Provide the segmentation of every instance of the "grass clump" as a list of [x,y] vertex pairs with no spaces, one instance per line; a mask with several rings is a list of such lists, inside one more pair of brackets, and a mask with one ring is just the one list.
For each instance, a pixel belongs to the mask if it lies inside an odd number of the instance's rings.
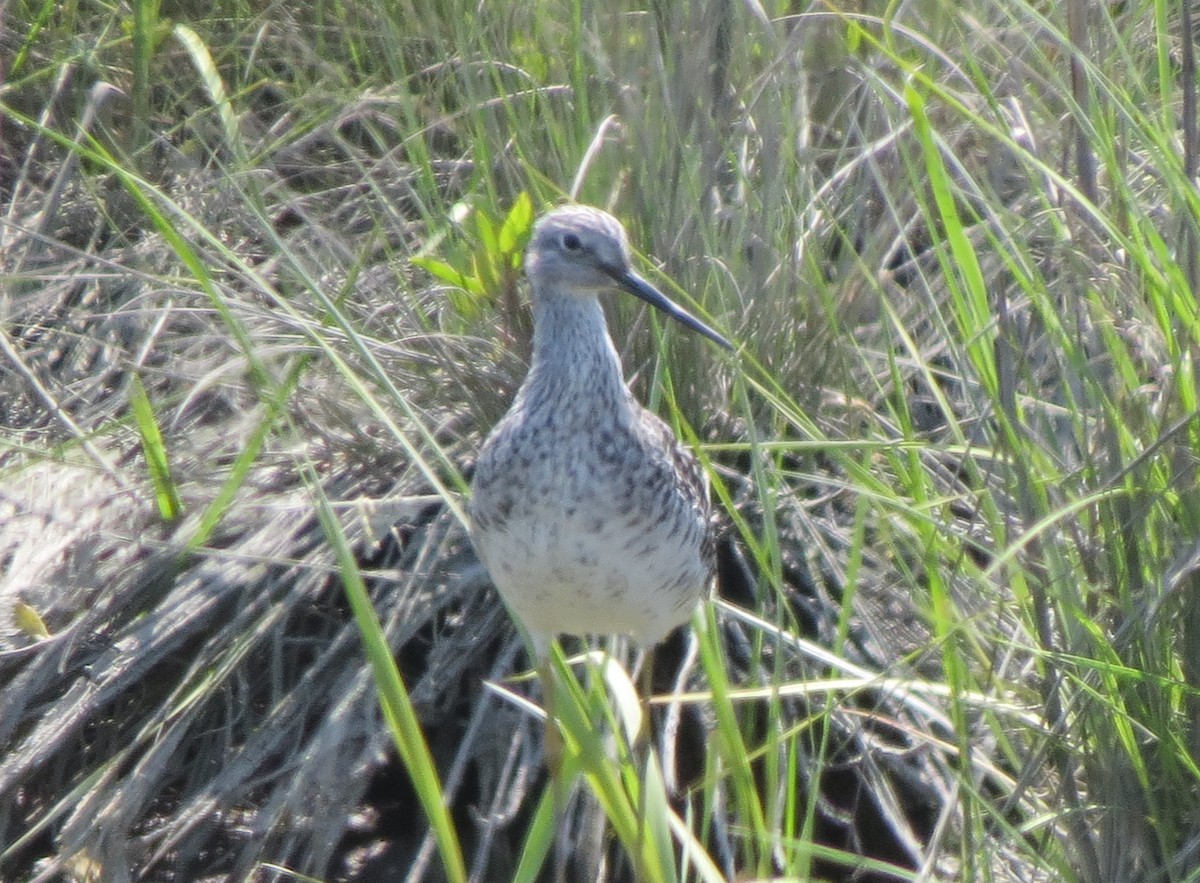
[[[548,0],[526,4],[111,6],[9,3],[0,37],[0,304],[4,401],[0,456],[0,875],[7,879],[365,879],[385,868],[415,879],[630,878],[637,861],[663,879],[1195,880],[1197,781],[1196,539],[1197,149],[1193,21],[1185,8],[982,0],[951,4],[593,6]],[[543,776],[522,647],[466,541],[461,500],[474,452],[520,382],[527,329],[516,263],[530,218],[567,194],[618,212],[662,285],[741,344],[735,361],[615,303],[611,325],[637,392],[699,450],[726,518],[716,604],[658,652],[660,779],[645,781],[607,737],[620,728],[600,667],[563,698],[582,782],[557,820]]]

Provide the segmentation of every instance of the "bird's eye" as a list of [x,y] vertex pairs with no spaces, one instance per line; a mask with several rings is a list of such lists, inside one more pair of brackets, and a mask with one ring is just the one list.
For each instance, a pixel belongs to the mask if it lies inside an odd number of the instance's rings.
[[568,251],[574,252],[579,250],[582,248],[582,244],[578,236],[573,233],[566,233],[562,239],[562,247]]

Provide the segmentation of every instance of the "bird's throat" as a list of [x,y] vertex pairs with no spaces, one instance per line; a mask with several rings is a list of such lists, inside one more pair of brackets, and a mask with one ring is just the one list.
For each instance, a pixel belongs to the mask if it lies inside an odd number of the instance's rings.
[[629,395],[623,376],[621,362],[609,335],[603,311],[596,297],[535,296],[533,349],[530,369],[520,391],[528,408],[560,407],[572,401],[604,402],[611,407],[624,406]]

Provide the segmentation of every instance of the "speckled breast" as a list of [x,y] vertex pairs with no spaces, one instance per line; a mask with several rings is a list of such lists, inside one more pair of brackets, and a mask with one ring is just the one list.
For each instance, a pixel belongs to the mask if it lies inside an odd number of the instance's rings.
[[640,423],[579,435],[515,430],[505,436],[503,427],[484,452],[477,467],[471,511],[475,547],[505,601],[530,632],[547,636],[558,634],[620,633],[652,644],[687,619],[706,586],[710,572],[707,501],[692,456],[678,446],[658,419],[643,411]]

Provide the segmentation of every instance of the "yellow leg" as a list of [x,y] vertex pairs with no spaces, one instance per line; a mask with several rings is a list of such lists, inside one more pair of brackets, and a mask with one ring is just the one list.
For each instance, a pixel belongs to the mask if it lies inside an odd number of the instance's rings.
[[560,815],[565,802],[564,785],[562,778],[564,747],[562,735],[555,712],[555,689],[553,665],[549,651],[542,656],[539,665],[539,673],[543,694],[543,708],[546,716],[544,726],[544,755],[552,790],[556,818]]
[[643,650],[643,658],[639,681],[639,690],[641,695],[642,717],[641,725],[633,747],[653,745],[653,729],[650,715],[653,692],[653,649]]
[[556,782],[561,772],[563,756],[563,745],[562,738],[555,715],[555,695],[553,675],[553,667],[551,659],[547,656],[540,661],[539,672],[543,693],[543,708],[546,716],[544,734],[544,751],[547,768]]
[[646,796],[649,774],[649,761],[654,748],[653,726],[650,715],[653,692],[653,647],[643,651],[642,666],[639,679],[642,711],[641,725],[633,746],[631,746],[632,758],[640,778],[636,811],[639,829],[638,858],[639,862],[643,860],[646,854]]

